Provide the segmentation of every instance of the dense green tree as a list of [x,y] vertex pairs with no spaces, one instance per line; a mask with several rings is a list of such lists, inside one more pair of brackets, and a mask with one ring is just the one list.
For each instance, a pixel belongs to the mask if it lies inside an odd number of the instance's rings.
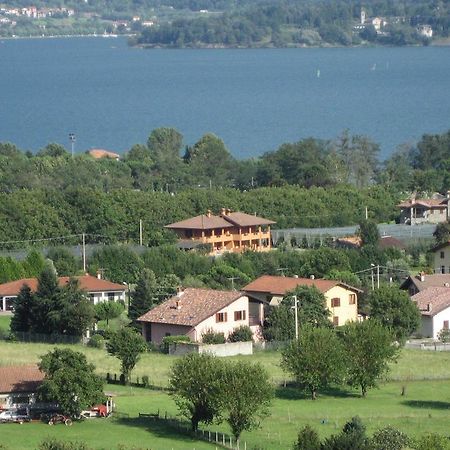
[[377,225],[374,221],[368,220],[364,220],[359,223],[359,228],[357,232],[358,236],[360,237],[362,242],[362,246],[370,245],[371,246],[377,247],[380,237],[379,231]]
[[381,288],[370,292],[367,299],[370,309],[370,314],[371,318],[375,319],[385,326],[390,328],[398,341],[402,342],[415,331],[416,331],[420,323],[420,313],[415,303],[411,301],[407,292],[396,287],[386,286],[379,287]]
[[40,251],[33,249],[28,254],[26,258],[23,263],[24,270],[27,278],[36,277],[40,275],[44,269],[45,265],[45,259]]
[[156,278],[153,272],[149,269],[143,269],[139,278],[136,286],[130,300],[130,306],[128,312],[129,317],[134,323],[138,317],[139,317],[151,309],[154,304],[158,302],[157,289],[158,287]]
[[366,429],[361,420],[357,415],[344,425],[342,432],[336,435],[333,435],[325,440],[322,444],[321,450],[365,450],[370,448],[370,440],[366,435],[365,431]]
[[58,404],[63,413],[75,417],[79,416],[81,411],[104,401],[105,397],[103,393],[103,382],[99,376],[94,373],[95,368],[92,364],[88,363],[84,354],[68,349],[55,349],[42,357],[38,367],[44,372],[45,376],[43,383],[38,389],[38,396],[41,400]]
[[72,276],[76,275],[79,269],[79,262],[75,256],[65,247],[53,247],[49,249],[47,254],[47,258],[51,260],[59,276]]
[[121,371],[125,378],[127,384],[130,380],[131,372],[139,360],[141,354],[147,350],[146,344],[141,334],[137,333],[133,328],[126,327],[112,333],[110,338],[106,343],[106,348],[109,353],[119,359],[121,363]]
[[109,329],[109,320],[114,319],[118,317],[123,313],[124,309],[124,305],[120,302],[110,301],[105,301],[107,302],[102,302],[95,305],[95,315],[98,320],[106,320],[106,325]]
[[223,386],[228,381],[224,378],[223,361],[207,353],[199,354],[191,353],[177,360],[172,366],[169,379],[170,393],[178,407],[181,414],[190,420],[192,430],[196,431],[200,422],[210,424],[214,421],[220,420],[224,403]]
[[342,381],[344,369],[344,350],[333,329],[325,328],[316,328],[306,326],[300,332],[299,339],[291,342],[282,352],[282,356],[281,365],[283,369],[293,375],[300,387],[309,391],[313,400],[317,399],[317,392],[321,389],[328,387],[332,383],[338,383]]
[[450,223],[446,222],[443,222],[436,225],[436,229],[433,233],[434,239],[435,237],[435,242],[438,246],[440,244],[447,243],[450,239]]
[[10,328],[12,332],[28,332],[30,328],[33,321],[32,311],[33,301],[33,296],[32,292],[30,288],[26,283],[21,288],[18,295],[13,302],[13,315],[10,324]]
[[0,283],[4,283],[15,280],[20,279],[25,277],[25,272],[22,264],[18,261],[10,257],[0,257]]
[[311,325],[317,327],[326,327],[330,325],[329,316],[331,312],[327,309],[325,296],[314,286],[299,286],[290,292],[283,298],[283,302],[289,303],[290,302],[292,306],[295,306],[293,296],[297,296],[298,304],[298,320],[300,328],[304,327],[306,325]]
[[61,145],[56,143],[50,143],[42,149],[37,152],[36,156],[41,157],[52,157],[69,156],[69,152]]
[[376,450],[402,450],[408,446],[410,442],[409,438],[406,434],[395,428],[391,426],[386,427],[378,430],[373,434],[371,441],[371,449]]
[[345,325],[339,334],[343,341],[346,353],[347,382],[352,386],[356,386],[360,387],[362,396],[365,397],[368,389],[377,386],[378,380],[390,370],[389,364],[396,359],[398,352],[398,348],[394,343],[394,337],[391,331],[382,325],[374,319],[370,319],[362,322],[353,322]]
[[230,426],[233,435],[238,442],[242,432],[251,430],[261,426],[261,422],[265,417],[269,415],[269,408],[273,395],[273,388],[270,381],[268,372],[259,364],[253,364],[246,361],[238,361],[234,362],[228,362],[225,366],[225,383],[222,389],[225,400],[226,420]]

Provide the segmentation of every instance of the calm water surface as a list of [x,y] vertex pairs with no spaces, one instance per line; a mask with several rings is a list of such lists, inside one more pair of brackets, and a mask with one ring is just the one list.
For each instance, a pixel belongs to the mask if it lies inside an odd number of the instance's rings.
[[50,142],[59,142],[69,148],[68,133],[77,133],[76,151],[82,151],[96,146],[123,153],[135,143],[145,142],[152,129],[162,126],[173,126],[183,134],[186,144],[193,144],[206,132],[218,134],[236,157],[245,158],[276,149],[281,143],[295,141],[305,137],[334,138],[347,128],[354,134],[367,134],[382,145],[382,156],[388,156],[400,143],[416,141],[423,133],[441,133],[450,128],[450,47],[393,48],[216,50],[145,50],[128,48],[125,39],[74,38],[70,39],[24,40],[0,40],[0,141],[10,141],[22,148],[35,151]]

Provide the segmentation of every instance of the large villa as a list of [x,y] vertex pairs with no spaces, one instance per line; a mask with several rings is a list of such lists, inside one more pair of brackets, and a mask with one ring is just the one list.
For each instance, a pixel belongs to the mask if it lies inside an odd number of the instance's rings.
[[178,222],[166,225],[165,228],[172,229],[179,237],[179,245],[183,248],[188,249],[203,244],[211,245],[211,254],[216,254],[224,252],[242,252],[246,250],[261,251],[266,251],[271,249],[271,243],[270,226],[275,223],[274,221],[241,212],[231,212],[231,210],[222,208],[220,215],[214,215],[208,210],[207,214],[194,217]]

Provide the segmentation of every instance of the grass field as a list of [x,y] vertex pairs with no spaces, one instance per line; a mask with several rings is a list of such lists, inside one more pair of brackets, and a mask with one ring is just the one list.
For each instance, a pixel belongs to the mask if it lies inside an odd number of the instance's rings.
[[5,333],[9,331],[9,328],[11,317],[10,315],[2,315],[4,314],[0,315],[0,333],[5,332]]
[[[338,390],[321,395],[314,403],[295,388],[278,388],[270,416],[264,421],[262,429],[242,434],[248,448],[262,448],[268,450],[290,449],[300,427],[308,423],[317,429],[322,437],[339,431],[344,423],[355,415],[359,415],[367,426],[369,434],[377,428],[390,424],[411,435],[432,431],[447,434],[450,409],[450,353],[413,350],[403,350],[401,358],[392,367],[390,379],[378,389],[369,391],[367,399],[360,398],[357,391]],[[0,425],[2,441],[13,449],[34,449],[43,438],[50,436],[73,440],[82,440],[95,448],[113,449],[122,444],[158,450],[190,450],[215,449],[214,445],[192,439],[160,422],[138,419],[138,412],[154,413],[159,410],[175,417],[177,411],[174,403],[166,392],[148,390],[131,387],[109,385],[104,389],[114,392],[118,415],[113,418],[76,423],[70,428],[62,426],[50,427],[46,424]],[[0,350],[0,365],[24,364],[38,361],[40,356],[54,347],[50,345],[1,342]],[[166,385],[168,372],[175,357],[154,353],[150,353],[143,356],[134,373],[139,376],[148,375],[151,382],[157,385]],[[119,363],[104,351],[80,346],[71,346],[71,348],[83,351],[96,366],[99,373],[114,372],[118,373]],[[285,377],[279,366],[280,355],[276,352],[264,352],[250,356],[240,356],[235,358],[261,362],[269,371],[275,383],[284,382]],[[209,427],[213,430],[229,432],[227,424]],[[402,387],[406,387],[406,396],[401,395]]]

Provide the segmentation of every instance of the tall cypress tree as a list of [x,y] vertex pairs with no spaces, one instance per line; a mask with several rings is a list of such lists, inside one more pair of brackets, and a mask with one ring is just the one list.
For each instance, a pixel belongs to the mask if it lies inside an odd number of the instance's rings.
[[28,332],[30,328],[32,317],[33,295],[29,286],[24,284],[20,290],[18,296],[14,299],[13,303],[14,311],[13,315],[11,319],[10,327],[11,331]]
[[141,274],[134,292],[131,298],[128,314],[129,318],[135,323],[136,319],[148,311],[153,305],[153,304],[158,302],[157,293],[157,281],[154,272],[149,269],[144,269]]

